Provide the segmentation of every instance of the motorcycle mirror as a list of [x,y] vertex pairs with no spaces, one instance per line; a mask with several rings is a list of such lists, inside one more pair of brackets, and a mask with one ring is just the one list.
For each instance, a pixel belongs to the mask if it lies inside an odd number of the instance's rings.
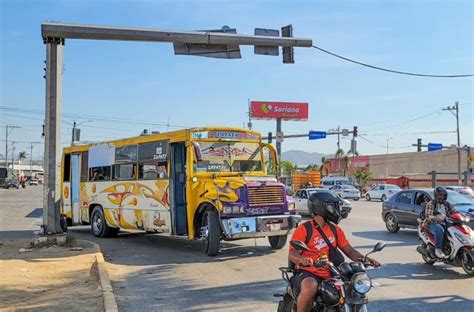
[[295,249],[299,251],[304,251],[302,250],[311,251],[306,245],[304,242],[300,241],[290,241],[291,246]]
[[374,247],[372,251],[373,252],[378,252],[385,248],[386,244],[383,242],[378,242]]

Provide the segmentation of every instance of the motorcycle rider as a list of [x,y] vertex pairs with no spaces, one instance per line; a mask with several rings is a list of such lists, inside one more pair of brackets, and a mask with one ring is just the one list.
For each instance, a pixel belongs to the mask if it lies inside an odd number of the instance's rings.
[[447,201],[448,194],[445,188],[441,187],[436,187],[434,190],[434,199],[427,204],[425,210],[425,218],[422,226],[435,236],[435,255],[439,258],[444,258],[445,256],[442,250],[443,241],[446,225],[445,221],[446,217],[457,212],[455,208]]
[[[304,242],[309,241],[306,246],[317,254],[295,250],[290,243],[289,260],[297,265],[297,272],[295,276],[295,287],[297,296],[297,312],[310,311],[311,306],[318,289],[318,284],[322,281],[331,277],[330,272],[328,268],[317,268],[313,267],[314,262],[324,255],[330,255],[330,248],[326,242],[327,239],[334,247],[342,250],[347,257],[354,261],[360,261],[364,256],[353,248],[348,242],[342,229],[336,225],[341,219],[339,207],[339,199],[329,193],[321,192],[312,194],[308,200],[308,207],[314,218],[310,222],[312,230],[312,235],[308,241],[306,226],[302,224],[296,228],[291,240],[296,240]],[[380,263],[370,257],[366,259],[375,267],[380,266]],[[320,235],[319,229],[326,236],[326,240]],[[328,260],[334,262],[331,258]]]

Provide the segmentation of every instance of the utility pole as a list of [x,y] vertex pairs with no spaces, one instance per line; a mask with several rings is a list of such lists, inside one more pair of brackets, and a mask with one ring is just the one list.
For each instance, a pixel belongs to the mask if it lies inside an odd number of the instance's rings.
[[5,148],[5,167],[9,168],[8,167],[8,138],[12,131],[16,128],[21,128],[20,126],[10,125],[6,125],[6,131]]
[[251,102],[249,98],[248,100],[248,123],[247,125],[249,130],[252,130],[251,113]]
[[30,181],[32,177],[32,166],[33,150],[34,144],[39,144],[42,142],[30,142],[30,171],[29,176],[30,174]]
[[[278,162],[280,163],[281,159],[281,138],[277,138],[276,142],[276,146]],[[281,132],[282,124],[282,120],[281,118],[277,118],[276,121],[276,133],[278,137],[279,137],[283,134]],[[280,177],[281,173],[281,166],[278,166],[277,171],[277,176]]]
[[449,111],[454,115],[456,119],[457,131],[457,148],[458,168],[458,185],[462,185],[461,160],[461,146],[460,139],[459,118],[459,106],[458,101],[456,101],[454,106],[449,106],[443,109]]
[[12,141],[12,169],[14,169],[14,163],[15,147],[15,141]]

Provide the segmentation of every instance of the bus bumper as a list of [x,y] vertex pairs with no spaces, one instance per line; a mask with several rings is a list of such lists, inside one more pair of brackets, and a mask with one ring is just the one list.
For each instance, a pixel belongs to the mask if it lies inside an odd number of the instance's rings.
[[282,235],[287,235],[291,229],[296,228],[301,220],[301,215],[272,215],[270,216],[265,216],[247,217],[235,218],[221,219],[221,226],[224,237],[229,240],[235,239],[264,237]]

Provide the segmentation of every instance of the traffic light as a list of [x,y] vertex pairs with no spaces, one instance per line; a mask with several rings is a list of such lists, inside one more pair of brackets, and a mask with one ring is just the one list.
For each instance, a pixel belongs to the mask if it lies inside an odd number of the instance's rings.
[[[292,47],[287,47],[283,46],[283,63],[287,64],[288,63],[294,63],[294,48]],[[291,24],[281,28],[281,31],[282,37],[293,37],[293,28]]]
[[268,143],[271,144],[272,142],[272,132],[268,132]]
[[359,127],[355,126],[353,128],[353,137],[357,137],[358,133],[358,128]]
[[423,139],[419,138],[417,140],[417,152],[421,152],[422,150],[422,140]]

